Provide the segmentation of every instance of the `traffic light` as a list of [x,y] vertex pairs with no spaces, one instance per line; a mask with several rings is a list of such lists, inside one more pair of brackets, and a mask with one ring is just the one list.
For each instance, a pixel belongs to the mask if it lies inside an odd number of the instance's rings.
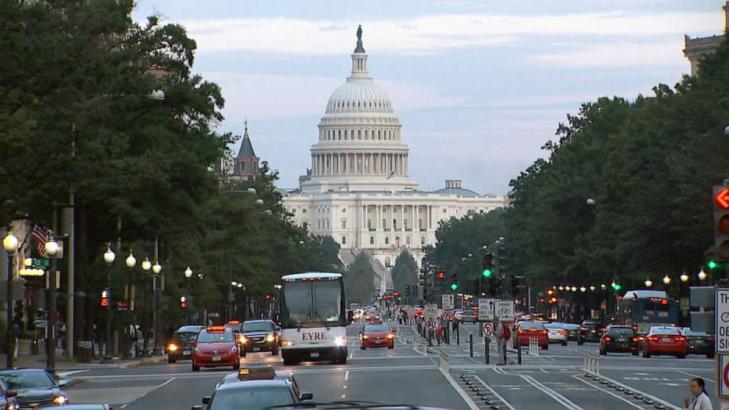
[[482,273],[483,277],[488,278],[490,278],[493,274],[493,255],[489,253],[483,256],[482,269]]
[[[721,260],[725,261],[729,260],[729,187],[723,186],[714,186],[714,208],[715,242],[715,253]],[[717,261],[711,260],[708,263],[715,262],[714,268],[709,265],[709,269],[715,269],[718,265]]]
[[612,289],[616,292],[618,292],[622,289],[622,285],[621,285],[616,281],[618,280],[613,280],[613,282],[611,284]]
[[719,262],[713,259],[710,259],[707,263],[707,267],[711,270],[713,270],[719,267]]
[[184,296],[182,296],[181,295],[179,304],[181,309],[187,309],[188,307],[187,298]]
[[108,289],[105,289],[101,292],[100,307],[105,308],[109,308],[110,304],[110,297]]
[[457,276],[456,274],[452,274],[451,279],[451,284],[450,286],[451,290],[455,292],[458,288],[457,280]]
[[439,271],[437,274],[437,279],[443,281],[441,280],[445,280],[446,276],[446,273],[443,271]]
[[266,293],[264,297],[266,302],[270,302],[272,299],[272,295],[270,293]]

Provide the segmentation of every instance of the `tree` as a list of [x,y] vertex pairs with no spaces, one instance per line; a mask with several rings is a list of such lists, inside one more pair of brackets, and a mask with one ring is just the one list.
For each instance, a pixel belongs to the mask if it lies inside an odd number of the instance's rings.
[[364,252],[360,252],[355,258],[348,270],[344,275],[344,281],[345,291],[348,301],[363,304],[369,304],[372,300],[374,288],[375,272],[372,266],[372,258]]
[[396,259],[394,267],[392,271],[392,276],[394,288],[402,294],[405,294],[405,290],[406,286],[415,287],[418,283],[418,269],[416,261],[405,248]]

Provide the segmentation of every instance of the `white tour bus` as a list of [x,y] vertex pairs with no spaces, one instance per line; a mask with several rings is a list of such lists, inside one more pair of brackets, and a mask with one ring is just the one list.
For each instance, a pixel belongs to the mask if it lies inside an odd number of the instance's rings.
[[280,300],[281,354],[285,365],[296,364],[303,360],[331,360],[339,364],[345,364],[347,357],[347,338],[346,327],[352,320],[351,313],[346,311],[344,287],[341,274],[312,272],[286,275],[282,277],[282,287]]

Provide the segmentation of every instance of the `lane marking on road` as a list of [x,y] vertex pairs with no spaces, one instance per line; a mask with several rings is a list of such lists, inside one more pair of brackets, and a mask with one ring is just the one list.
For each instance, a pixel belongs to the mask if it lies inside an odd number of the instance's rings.
[[470,397],[458,384],[448,372],[441,368],[437,368],[443,376],[449,383],[452,387],[461,397],[471,410],[478,410],[479,408],[477,405]]
[[345,374],[344,380],[347,381],[348,381],[350,372],[348,371],[346,371]]
[[543,373],[548,374],[550,373],[545,369],[543,368],[538,369],[541,370]]
[[81,373],[89,371],[88,369],[83,369],[85,370],[77,370],[67,371],[57,372],[58,376],[61,377],[67,377],[72,375]]
[[663,405],[664,406],[669,409],[676,410],[680,410],[682,409],[646,392],[624,384],[617,381],[609,377],[607,377],[603,374],[600,374],[599,377],[615,384],[626,389],[638,392],[644,395],[643,396]]
[[496,397],[506,406],[511,410],[517,410],[508,402],[490,386],[483,380],[478,376],[473,377],[477,380],[486,388]]
[[701,376],[684,371],[680,370],[677,370],[677,372],[692,377],[698,377],[702,378],[706,381],[713,382],[711,383],[715,383],[717,382],[713,379],[706,377]]
[[575,375],[576,376],[571,376],[575,379],[586,384],[599,391],[601,391],[618,399],[626,403],[635,408],[643,410],[644,408],[635,404],[634,403],[619,395],[609,391],[591,383],[590,383],[583,379]]
[[536,388],[549,396],[562,405],[566,408],[572,410],[583,410],[582,408],[571,401],[559,393],[548,387],[543,384],[531,376],[527,375],[520,375],[521,378]]

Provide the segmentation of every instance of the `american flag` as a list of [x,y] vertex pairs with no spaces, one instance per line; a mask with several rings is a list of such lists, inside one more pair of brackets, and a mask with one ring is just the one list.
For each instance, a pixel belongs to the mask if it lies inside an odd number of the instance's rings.
[[33,228],[32,233],[32,237],[36,242],[36,249],[40,257],[44,257],[46,255],[45,248],[45,244],[48,239],[48,230],[41,226],[36,224]]

